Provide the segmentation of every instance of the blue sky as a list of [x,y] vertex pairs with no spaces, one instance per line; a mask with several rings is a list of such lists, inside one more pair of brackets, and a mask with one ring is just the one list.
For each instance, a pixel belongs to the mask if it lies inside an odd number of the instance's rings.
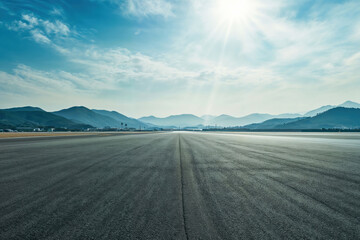
[[92,108],[116,110],[132,117],[151,115],[164,116],[183,113],[204,114],[227,114],[239,116],[255,112],[269,113],[302,112],[324,105],[341,103],[347,100],[360,102],[360,1],[310,0],[287,1],[283,0],[266,1],[254,0],[114,0],[41,1],[37,0],[27,1],[17,0],[0,2],[0,108],[28,105],[38,106],[50,111],[77,105],[82,105]]

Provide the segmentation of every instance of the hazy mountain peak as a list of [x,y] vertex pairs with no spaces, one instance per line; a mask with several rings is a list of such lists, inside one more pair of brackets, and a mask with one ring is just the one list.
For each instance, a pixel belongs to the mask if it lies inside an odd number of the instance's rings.
[[152,116],[139,118],[140,121],[151,124],[163,127],[169,127],[173,128],[174,127],[188,127],[197,126],[203,124],[204,120],[192,114],[182,114],[178,115],[171,115],[167,117],[161,118],[156,117]]
[[358,104],[358,103],[348,100],[349,101],[346,101],[342,104]]
[[74,106],[67,109],[63,109],[66,110],[86,110],[91,111],[91,110],[84,106]]
[[[122,127],[125,123],[129,128],[133,128],[137,129],[147,127],[147,125],[135,119],[131,118],[128,117],[116,111],[100,110],[92,109],[92,111],[96,113],[113,119],[117,121],[119,123],[115,126],[119,127],[118,126]],[[123,125],[120,124],[122,123]]]
[[310,111],[304,114],[304,116],[308,117],[312,117],[317,115],[318,114],[322,113],[335,107],[336,106],[330,105],[327,105],[320,107],[316,109]]
[[10,111],[40,111],[44,112],[44,110],[38,107],[29,106],[25,106],[23,107],[16,107],[7,109],[3,109],[3,110]]
[[360,104],[352,101],[347,101],[339,105],[337,106],[339,107],[354,108],[360,108]]
[[215,118],[229,117],[235,118],[233,116],[225,114],[222,114],[218,116]]
[[349,108],[341,107],[336,107],[321,113],[320,113],[313,117],[306,118],[293,122],[287,123],[280,127],[283,129],[313,129],[332,128],[349,129],[356,128],[360,128],[360,109]]
[[82,129],[92,127],[91,125],[77,123],[58,115],[51,113],[45,111],[39,108],[29,107],[22,107],[18,108],[15,108],[7,110],[0,110],[0,126],[23,127],[30,127],[28,128],[35,127],[33,128],[40,127],[64,128],[73,129]]

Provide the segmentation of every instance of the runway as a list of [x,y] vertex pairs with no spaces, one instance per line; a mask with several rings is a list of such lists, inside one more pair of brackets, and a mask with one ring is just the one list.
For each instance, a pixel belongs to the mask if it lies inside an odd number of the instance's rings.
[[360,133],[234,133],[170,132],[152,134],[38,138],[0,139],[0,239],[360,239]]

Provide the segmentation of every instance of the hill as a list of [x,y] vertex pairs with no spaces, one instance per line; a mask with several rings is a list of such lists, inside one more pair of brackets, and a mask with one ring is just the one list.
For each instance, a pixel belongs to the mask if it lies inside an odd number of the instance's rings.
[[82,124],[76,123],[72,121],[57,115],[43,111],[29,111],[29,109],[21,112],[20,108],[16,110],[11,109],[5,110],[0,110],[0,128],[27,127],[51,127],[58,128],[79,129],[88,128],[92,126],[86,124]]
[[114,119],[113,118],[96,113],[85,107],[81,106],[76,106],[70,108],[61,110],[53,113],[57,115],[78,123],[88,124],[98,128],[113,127],[122,128],[121,123]]
[[243,126],[256,123],[260,123],[273,118],[294,118],[302,116],[299,114],[283,114],[277,115],[265,114],[255,113],[242,117],[235,117],[228,115],[221,115],[212,119],[209,125],[215,125],[224,127],[228,127]]
[[229,115],[223,114],[211,119],[207,124],[209,125],[223,127],[240,126],[248,124],[250,123],[245,122],[247,123],[243,124],[242,118],[234,117]]
[[332,128],[349,129],[360,128],[360,108],[352,108],[336,107],[315,116],[288,123],[280,126],[276,126],[276,128],[281,129],[311,129]]
[[336,107],[337,106],[329,105],[325,105],[327,106],[323,106],[319,108],[312,110],[304,114],[305,117],[311,117],[316,116],[316,115],[324,112]]
[[145,123],[149,123],[155,125],[163,127],[169,127],[176,128],[181,127],[181,128],[185,127],[189,127],[196,126],[203,124],[204,120],[203,119],[191,114],[184,114],[180,115],[172,115],[168,117],[163,118],[159,118],[152,116],[139,118],[138,120],[139,120]]
[[349,101],[347,101],[342,104],[338,105],[338,107],[353,108],[360,108],[360,104],[355,102]]
[[26,106],[24,107],[17,107],[13,108],[3,109],[1,110],[12,111],[40,111],[45,112],[44,110],[38,107]]
[[288,123],[297,121],[304,118],[299,117],[297,118],[276,118],[264,121],[265,122],[259,123],[251,124],[244,126],[244,128],[253,130],[268,129],[273,129],[277,128],[277,127]]
[[304,114],[305,117],[311,117],[316,116],[316,115],[324,112],[337,107],[354,108],[360,108],[360,104],[355,102],[349,101],[347,101],[341,104],[336,106],[330,105],[323,106],[319,108],[312,110]]
[[215,118],[217,117],[213,115],[204,115],[200,117],[204,120],[204,125],[209,125],[211,121]]
[[142,128],[142,129],[147,127],[147,124],[144,123],[135,119],[131,118],[128,117],[115,111],[99,110],[92,109],[93,112],[109,117],[115,120],[119,123],[127,124],[127,127],[131,128],[135,128],[137,129]]

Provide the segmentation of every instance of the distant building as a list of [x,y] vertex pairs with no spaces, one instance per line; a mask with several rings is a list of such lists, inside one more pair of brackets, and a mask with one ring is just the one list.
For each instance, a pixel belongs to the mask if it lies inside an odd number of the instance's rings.
[[33,128],[31,127],[17,127],[16,129],[19,131],[33,131]]

